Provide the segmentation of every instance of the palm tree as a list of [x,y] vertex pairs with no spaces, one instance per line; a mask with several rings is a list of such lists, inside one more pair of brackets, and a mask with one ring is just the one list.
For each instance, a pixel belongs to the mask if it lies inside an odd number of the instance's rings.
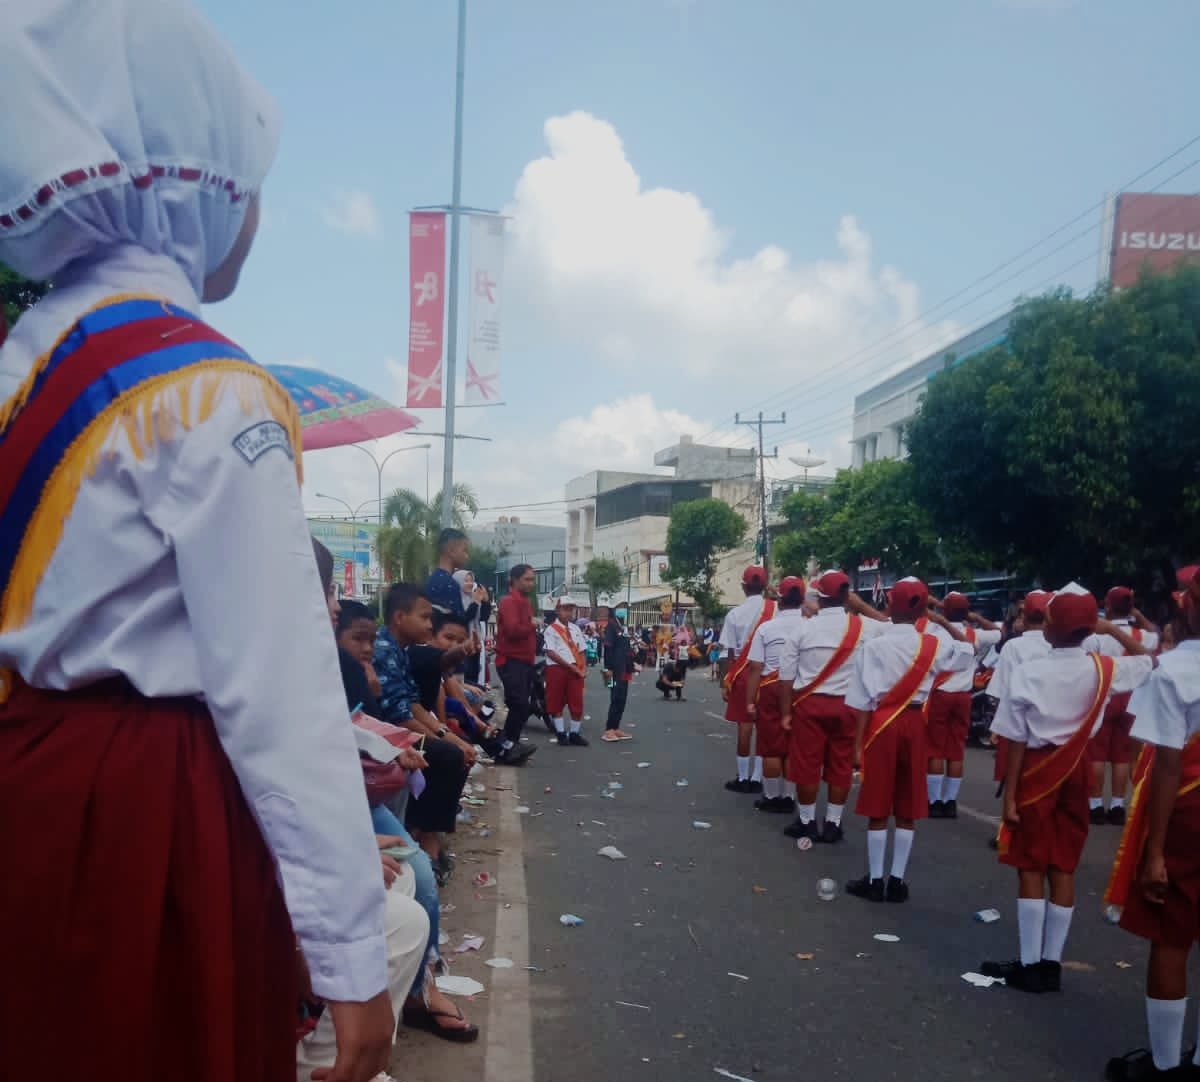
[[[388,581],[420,582],[426,578],[436,561],[436,541],[440,526],[441,493],[428,503],[410,489],[397,489],[388,496],[383,504],[382,523],[377,543],[381,566]],[[456,528],[465,529],[478,511],[478,498],[469,484],[459,483],[454,486],[453,521]]]

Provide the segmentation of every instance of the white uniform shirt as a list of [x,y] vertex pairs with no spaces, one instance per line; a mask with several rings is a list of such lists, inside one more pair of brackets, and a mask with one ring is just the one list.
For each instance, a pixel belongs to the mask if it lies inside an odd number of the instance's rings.
[[[1124,647],[1113,637],[1107,634],[1093,634],[1084,640],[1083,647],[1085,651],[1112,657],[1125,657]],[[1143,630],[1140,634],[1140,645],[1151,651],[1157,650],[1160,638],[1156,633]],[[1126,618],[1110,621],[1136,640],[1138,636],[1131,620]]]
[[763,595],[751,595],[731,610],[725,617],[719,641],[723,651],[732,651],[734,657],[739,656],[758,620],[763,608],[764,600]]
[[[383,884],[333,633],[320,585],[292,457],[268,411],[254,404],[258,385],[241,375],[231,378],[209,419],[136,457],[123,437],[82,486],[34,600],[32,615],[22,627],[0,634],[0,668],[16,671],[31,686],[55,690],[77,689],[122,673],[146,697],[203,697],[250,807],[279,866],[286,902],[318,995],[334,1001],[365,1001],[387,987]],[[21,320],[69,322],[78,309],[67,286]],[[159,294],[197,313],[200,304],[180,271],[166,263]],[[5,367],[0,353],[0,384],[24,374]],[[259,424],[265,438],[256,443],[238,439]]]
[[1017,667],[1032,659],[1048,655],[1052,649],[1041,628],[1026,630],[1023,634],[1006,641],[999,653],[999,658],[987,690],[988,695],[999,700],[1003,699],[1007,694],[1011,676]]
[[[854,671],[845,697],[846,705],[857,710],[874,711],[880,701],[904,676],[911,668],[919,647],[919,634],[913,624],[887,624],[883,634],[874,637],[856,652]],[[949,639],[940,639],[933,665],[922,680],[911,702],[918,705],[924,703],[930,692],[935,675],[942,672],[955,672],[972,669],[975,661],[974,651],[970,644]]]
[[[1095,658],[1081,647],[1053,648],[1048,654],[1020,664],[1011,674],[1006,694],[1001,698],[990,731],[1001,737],[1026,744],[1031,750],[1066,743],[1076,731],[1094,701],[1097,688],[1097,672]],[[1108,696],[1132,691],[1148,678],[1153,668],[1153,659],[1146,656],[1116,658],[1113,682]],[[1104,713],[1103,709],[1097,713],[1092,735],[1100,728]]]
[[[940,690],[952,693],[968,692],[973,691],[975,667],[955,673],[939,686]],[[977,667],[979,659],[983,657],[991,647],[998,644],[1003,634],[998,630],[990,631],[974,627],[975,642],[973,646]],[[939,625],[931,622],[927,630],[947,642],[954,641],[947,631]],[[962,622],[951,622],[960,633],[967,634],[968,625]]]
[[776,616],[760,625],[752,639],[747,661],[762,663],[764,674],[780,672],[781,661],[789,639],[798,632],[805,619],[802,607],[797,609],[778,610]]
[[[809,686],[826,666],[844,639],[849,621],[849,613],[841,607],[833,606],[821,610],[803,624],[787,643],[780,671],[781,679],[791,680],[795,689],[800,690]],[[849,688],[857,656],[866,642],[895,626],[887,622],[863,617],[861,634],[851,656],[821,684],[816,694],[845,696]]]
[[1158,667],[1146,682],[1134,694],[1130,708],[1135,717],[1131,735],[1138,740],[1165,748],[1180,749],[1200,731],[1200,640],[1185,640],[1158,659]]
[[[573,622],[563,626],[557,619],[544,630],[544,645],[548,663],[559,667],[572,668],[574,663],[570,646],[564,637],[565,634],[575,646],[582,656],[586,653],[586,640],[581,630]],[[559,661],[550,655],[552,651],[564,660]]]

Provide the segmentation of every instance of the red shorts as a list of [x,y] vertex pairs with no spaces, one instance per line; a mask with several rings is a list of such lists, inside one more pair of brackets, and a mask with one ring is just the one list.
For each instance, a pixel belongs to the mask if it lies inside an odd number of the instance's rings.
[[69,988],[87,1007],[71,1018],[71,1035],[87,1049],[88,1075],[96,1079],[295,1082],[297,1008],[296,945],[274,862],[205,708],[196,700],[147,700],[122,681],[112,680],[75,692],[51,694],[18,684],[0,713],[0,861],[10,886],[0,891],[0,949],[5,979],[0,988],[0,1034],[6,1078],[45,1077],[47,1049],[61,1046],[64,1026],[55,1011],[45,1009]]
[[893,815],[901,819],[921,820],[928,816],[927,757],[925,738],[925,716],[922,706],[909,706],[865,748],[862,767],[862,782],[855,813],[873,819],[884,819]]
[[928,707],[926,740],[930,759],[942,759],[957,763],[963,761],[970,724],[972,697],[972,692],[948,692],[936,689],[932,694]]
[[1121,694],[1112,698],[1106,707],[1104,718],[1100,728],[1089,743],[1087,758],[1093,763],[1108,763],[1128,766],[1132,761],[1132,742],[1129,735],[1134,718],[1127,711],[1130,694]]
[[585,680],[568,671],[565,667],[554,664],[548,664],[545,673],[545,690],[547,711],[553,717],[561,717],[565,708],[569,708],[573,719],[577,721],[582,719],[584,711],[584,690]]
[[995,737],[996,743],[996,749],[993,776],[993,780],[999,783],[1005,780],[1007,770],[1008,752],[1008,741],[1002,737]]
[[788,776],[796,785],[817,785],[823,777],[830,788],[848,789],[852,783],[854,737],[856,724],[854,712],[847,707],[842,696],[812,694],[793,707],[791,736],[788,757]]
[[[1076,870],[1086,841],[1089,823],[1089,765],[1085,754],[1075,769],[1059,789],[1033,804],[1020,809],[1021,824],[1016,830],[1002,832],[1009,837],[1007,847],[1002,847],[999,858],[1001,862],[1022,870],[1043,872],[1052,867],[1070,873]],[[1028,770],[1057,749],[1048,747],[1025,751],[1022,770]]]
[[1200,938],[1200,790],[1194,790],[1177,801],[1168,824],[1164,849],[1168,881],[1167,895],[1162,906],[1145,902],[1136,883],[1132,886],[1120,922],[1121,927],[1135,935],[1167,946],[1185,949]]
[[779,704],[779,681],[772,681],[769,685],[760,686],[757,702],[756,734],[757,740],[756,755],[766,758],[782,758],[787,756],[789,749],[789,735],[782,725],[782,715]]
[[753,720],[748,714],[746,706],[746,686],[747,675],[745,669],[729,687],[725,713],[725,720],[738,724],[753,724]]

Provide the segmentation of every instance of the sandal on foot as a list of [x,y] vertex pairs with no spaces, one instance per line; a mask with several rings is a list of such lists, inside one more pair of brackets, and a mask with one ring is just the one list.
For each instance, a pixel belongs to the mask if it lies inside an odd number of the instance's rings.
[[456,1007],[454,1013],[434,1011],[425,1007],[405,1006],[402,1011],[402,1022],[408,1028],[423,1030],[449,1041],[457,1043],[470,1043],[476,1040],[480,1032],[478,1026],[471,1024],[457,1028],[443,1026],[438,1020],[443,1018],[466,1021],[460,1009]]

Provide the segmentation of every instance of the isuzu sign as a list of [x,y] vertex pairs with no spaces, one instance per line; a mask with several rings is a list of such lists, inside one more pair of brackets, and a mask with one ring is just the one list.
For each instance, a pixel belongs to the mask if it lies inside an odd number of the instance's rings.
[[1150,193],[1123,193],[1117,197],[1114,224],[1111,265],[1111,282],[1118,288],[1134,284],[1145,264],[1155,271],[1168,270],[1182,260],[1200,259],[1200,196]]

